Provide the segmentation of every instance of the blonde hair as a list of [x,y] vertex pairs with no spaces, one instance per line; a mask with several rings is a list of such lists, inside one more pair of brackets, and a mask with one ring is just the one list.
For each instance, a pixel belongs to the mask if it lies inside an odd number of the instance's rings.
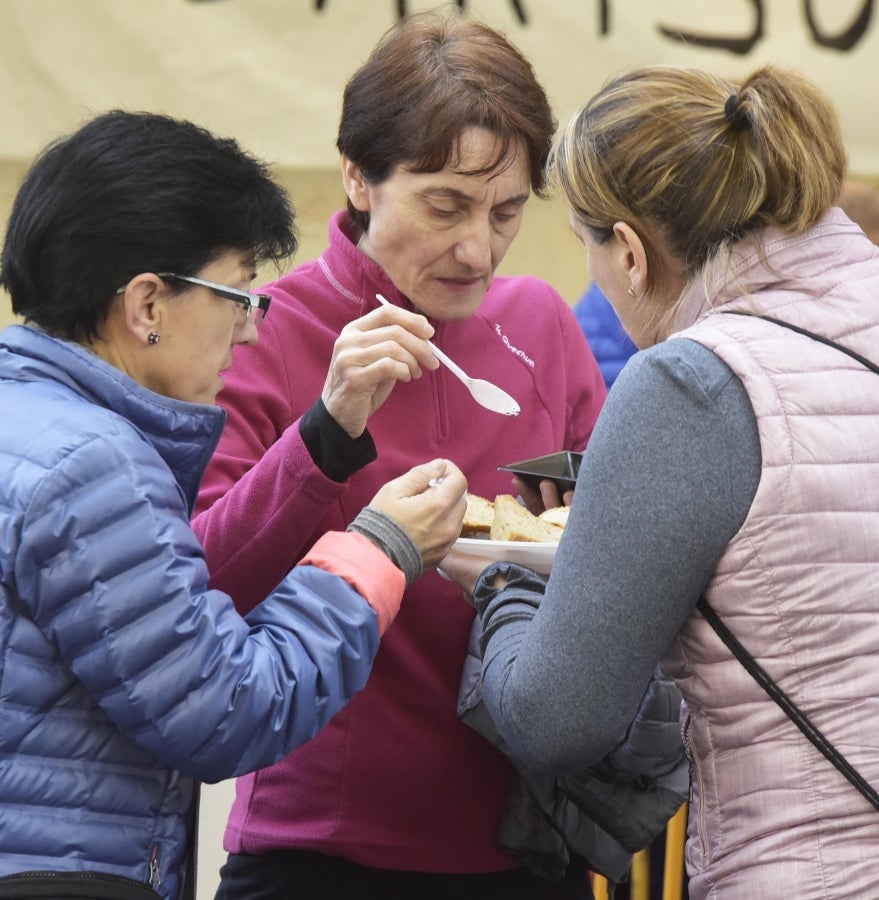
[[549,163],[551,180],[562,192],[574,214],[600,242],[610,239],[614,223],[624,221],[636,231],[644,246],[648,264],[648,293],[661,289],[671,261],[692,279],[708,260],[736,241],[771,225],[797,234],[813,226],[839,196],[846,169],[846,155],[836,112],[828,99],[813,84],[794,72],[770,66],[761,67],[738,85],[697,69],[668,66],[647,66],[631,70],[612,79],[575,115],[554,144]]

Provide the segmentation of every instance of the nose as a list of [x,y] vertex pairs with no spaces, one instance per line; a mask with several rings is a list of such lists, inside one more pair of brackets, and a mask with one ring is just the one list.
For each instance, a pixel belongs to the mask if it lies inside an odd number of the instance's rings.
[[456,243],[454,253],[456,260],[466,265],[475,271],[483,272],[492,268],[492,247],[491,243],[492,233],[489,222],[475,219],[467,222]]
[[241,344],[254,345],[258,342],[258,328],[251,316],[247,316],[237,323],[233,331],[232,341],[233,345]]

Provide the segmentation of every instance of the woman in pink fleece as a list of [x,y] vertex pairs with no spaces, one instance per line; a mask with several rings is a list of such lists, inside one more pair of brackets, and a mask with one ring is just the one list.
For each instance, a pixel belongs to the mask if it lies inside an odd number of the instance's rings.
[[[435,456],[451,459],[464,471],[471,491],[491,498],[514,487],[498,466],[513,460],[585,446],[606,393],[599,369],[570,308],[551,286],[533,277],[494,277],[520,227],[527,199],[544,190],[544,167],[556,126],[550,105],[527,60],[500,34],[470,19],[429,14],[410,17],[391,31],[346,86],[338,142],[348,207],[331,218],[327,251],[269,286],[273,309],[257,347],[227,372],[228,389],[220,398],[230,418],[203,486],[195,526],[205,546],[214,580],[248,608],[328,529],[343,529],[389,476]],[[343,898],[579,898],[592,896],[584,865],[574,865],[560,884],[541,880],[500,848],[496,836],[514,769],[502,753],[456,718],[456,699],[474,613],[458,587],[430,572],[408,586],[401,612],[385,636],[367,687],[318,737],[279,764],[240,780],[224,843],[230,854],[218,896],[230,898],[308,896]],[[445,367],[424,371],[412,363],[412,344],[428,335],[471,375],[491,380],[519,401],[519,417],[500,416],[477,405],[464,387]]]

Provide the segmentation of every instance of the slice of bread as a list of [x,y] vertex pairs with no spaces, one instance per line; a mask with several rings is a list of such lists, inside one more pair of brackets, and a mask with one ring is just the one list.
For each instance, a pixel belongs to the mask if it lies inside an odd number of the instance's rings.
[[490,531],[490,539],[502,541],[559,542],[564,528],[544,521],[531,513],[510,494],[497,496],[494,505],[494,516]]
[[567,524],[570,507],[566,506],[548,508],[538,516],[545,522],[564,528]]
[[469,536],[483,534],[488,535],[494,518],[494,503],[482,497],[468,492],[465,497],[467,505],[462,528],[462,535]]

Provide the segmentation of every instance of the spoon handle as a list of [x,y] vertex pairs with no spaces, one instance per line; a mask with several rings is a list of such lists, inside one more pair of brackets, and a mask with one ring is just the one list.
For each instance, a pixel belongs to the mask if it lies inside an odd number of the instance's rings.
[[[430,340],[427,343],[438,360],[443,364],[464,383],[468,384],[470,380],[469,376],[442,351],[438,348]],[[392,305],[382,294],[376,294],[376,298],[384,305]]]
[[427,343],[438,360],[442,363],[465,384],[469,383],[471,379],[465,372],[431,341],[428,341]]

